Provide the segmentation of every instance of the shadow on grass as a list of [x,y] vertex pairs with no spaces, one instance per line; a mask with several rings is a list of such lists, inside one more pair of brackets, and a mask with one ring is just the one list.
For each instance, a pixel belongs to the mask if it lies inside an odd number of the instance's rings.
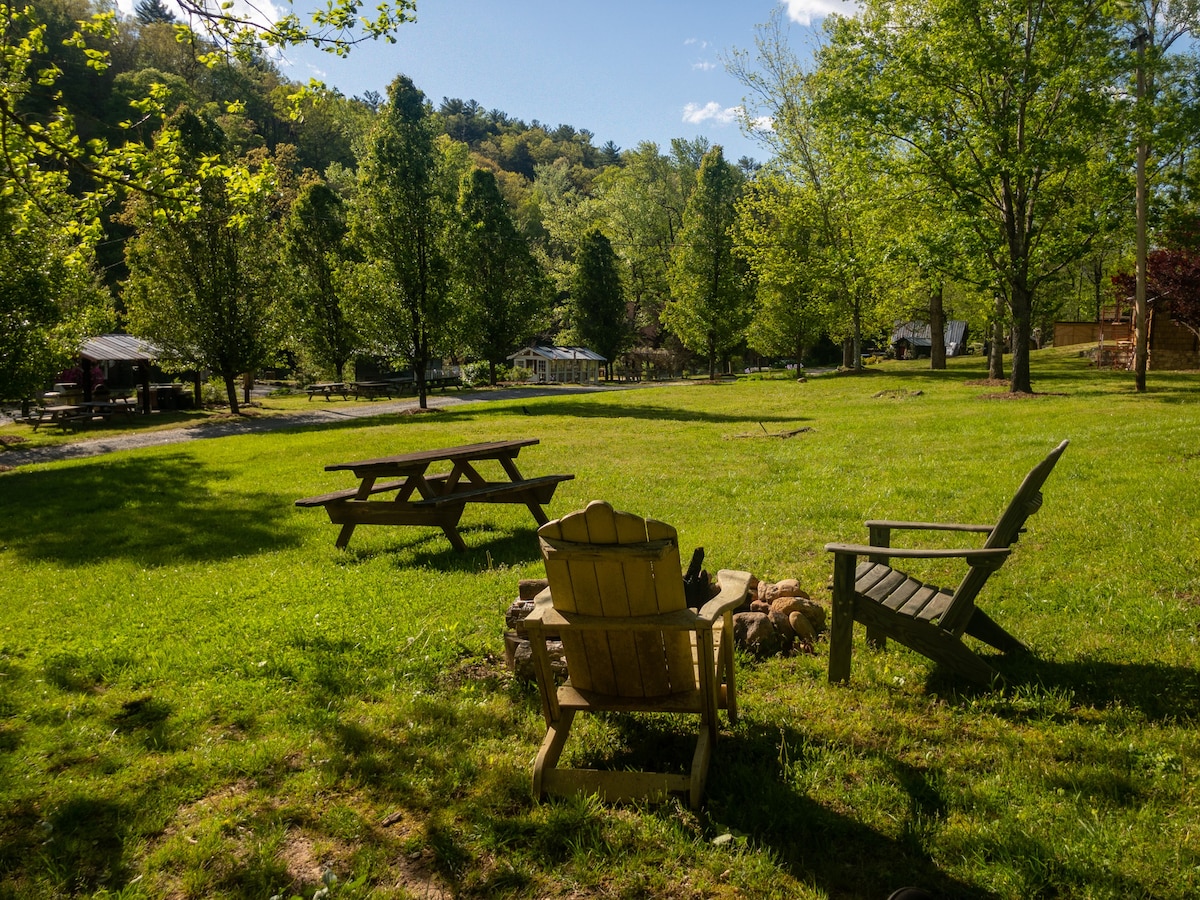
[[[742,414],[715,412],[681,406],[663,406],[651,404],[588,402],[573,398],[532,400],[515,410],[511,408],[494,410],[510,417],[518,413],[529,419],[534,427],[539,416],[563,416],[577,418],[633,419],[654,421],[697,422],[717,424],[793,423],[810,421],[802,417],[775,415],[766,410],[748,410]],[[491,412],[486,408],[481,410],[456,408],[448,411],[451,416],[468,413]]]
[[707,801],[713,818],[769,851],[798,881],[818,886],[831,897],[885,897],[902,886],[919,886],[938,896],[985,900],[996,896],[943,873],[921,842],[919,821],[942,818],[945,812],[935,786],[928,785],[929,773],[898,772],[897,779],[912,798],[902,840],[889,837],[850,816],[813,801],[777,776],[781,769],[781,745],[793,751],[787,764],[794,769],[818,764],[819,749],[805,750],[811,744],[803,733],[789,726],[748,723],[731,739],[718,743],[708,781]]
[[183,452],[149,458],[105,459],[92,464],[33,471],[17,471],[5,475],[0,502],[0,545],[28,561],[53,561],[70,567],[121,558],[151,568],[178,562],[222,559],[286,547],[295,542],[283,527],[291,506],[269,492],[233,492],[214,489],[222,474]]
[[[66,800],[43,815],[32,806],[8,807],[0,818],[0,873],[15,875],[27,867],[31,859],[40,859],[39,874],[52,880],[66,896],[89,894],[99,889],[119,887],[127,882],[129,873],[124,860],[127,823],[132,816],[128,803],[99,797],[76,796]],[[21,896],[20,881],[13,881],[11,894],[0,884],[0,896]],[[33,885],[26,884],[27,896],[33,896]]]
[[1051,692],[1071,698],[1071,705],[1102,709],[1117,705],[1137,711],[1150,722],[1164,724],[1200,721],[1200,669],[1156,663],[1122,663],[1084,657],[1066,662],[1050,662],[1026,655],[1019,655],[1007,663],[1001,659],[1004,677],[1014,689],[1027,688]]
[[[541,558],[535,525],[513,531],[502,531],[485,523],[460,525],[458,532],[469,544],[466,552],[455,551],[442,531],[435,527],[390,527],[386,529],[386,537],[377,534],[375,540],[360,540],[366,533],[357,529],[351,545],[337,561],[340,566],[356,565],[382,556],[391,558],[397,568],[426,567],[440,571],[474,573],[500,566],[521,566]],[[381,530],[367,526],[372,534]],[[474,511],[468,508],[468,516]]]

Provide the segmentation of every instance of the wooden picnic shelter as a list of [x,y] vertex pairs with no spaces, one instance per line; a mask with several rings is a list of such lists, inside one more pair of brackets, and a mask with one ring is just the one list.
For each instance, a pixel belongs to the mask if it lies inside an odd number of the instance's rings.
[[94,387],[91,382],[91,365],[96,363],[105,364],[127,364],[135,369],[140,382],[142,412],[150,413],[152,394],[150,383],[151,369],[160,354],[158,348],[148,342],[134,336],[125,334],[108,334],[91,338],[84,342],[79,354],[81,363],[83,402],[92,402]]

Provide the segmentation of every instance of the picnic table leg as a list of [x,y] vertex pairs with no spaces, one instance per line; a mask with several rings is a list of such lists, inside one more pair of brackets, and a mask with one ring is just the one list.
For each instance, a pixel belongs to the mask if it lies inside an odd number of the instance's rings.
[[[539,526],[547,524],[550,520],[539,502],[531,497],[525,504]],[[503,468],[513,482],[518,482],[524,480],[516,466],[515,457],[503,457],[499,460]]]
[[356,527],[354,523],[347,523],[342,526],[335,544],[336,548],[341,549],[345,549]]
[[441,527],[445,535],[455,549],[460,552],[465,552],[468,548],[465,542],[458,531],[456,525],[451,525],[443,524]]
[[[376,476],[367,476],[362,479],[354,499],[363,500],[368,499],[371,495],[371,490],[376,480]],[[344,523],[335,544],[338,549],[345,549],[356,527],[356,523]]]

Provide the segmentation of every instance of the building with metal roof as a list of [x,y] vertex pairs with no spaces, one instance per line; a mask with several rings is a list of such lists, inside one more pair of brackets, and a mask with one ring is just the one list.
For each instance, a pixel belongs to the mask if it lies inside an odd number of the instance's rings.
[[537,383],[598,383],[601,364],[607,362],[606,358],[591,350],[583,347],[566,347],[543,344],[532,344],[506,357],[510,362],[533,373]]
[[[891,346],[897,358],[914,358],[930,355],[932,343],[931,334],[931,326],[927,323],[912,321],[897,325],[891,337]],[[947,358],[967,353],[968,323],[962,320],[951,320],[946,323],[944,330],[945,350]]]

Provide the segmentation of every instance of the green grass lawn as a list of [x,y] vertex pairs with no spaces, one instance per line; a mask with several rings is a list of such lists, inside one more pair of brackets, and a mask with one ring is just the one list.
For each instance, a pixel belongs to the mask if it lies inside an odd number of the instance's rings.
[[[1195,374],[1151,373],[1149,394],[1135,395],[1130,374],[1094,371],[1069,350],[1034,354],[1035,398],[989,396],[980,359],[953,360],[945,373],[893,362],[858,375],[684,386],[465,405],[427,414],[215,439],[0,473],[0,897],[309,897],[327,886],[331,897],[883,897],[902,884],[920,884],[947,898],[1190,898],[1200,893],[1200,748],[1196,728],[1200,707],[1200,381]],[[1026,471],[1064,437],[1072,442],[1045,490],[1046,504],[980,602],[1036,654],[992,660],[1011,683],[1007,692],[970,689],[896,644],[875,654],[858,631],[850,686],[826,684],[827,652],[740,663],[743,720],[721,733],[701,814],[678,804],[615,808],[585,800],[534,804],[528,795],[532,760],[544,731],[535,689],[510,678],[503,664],[503,614],[522,578],[542,575],[533,520],[522,506],[468,507],[461,555],[436,530],[361,527],[344,553],[323,511],[293,507],[294,499],[354,484],[324,464],[460,443],[538,436],[518,460],[525,475],[573,472],[548,509],[561,515],[596,498],[676,525],[685,554],[703,545],[707,569],[744,568],[767,580],[792,576],[827,602],[828,540],[862,541],[867,517],[986,522],[998,515]],[[612,718],[580,723],[585,756],[629,766],[690,755],[690,722]]]

